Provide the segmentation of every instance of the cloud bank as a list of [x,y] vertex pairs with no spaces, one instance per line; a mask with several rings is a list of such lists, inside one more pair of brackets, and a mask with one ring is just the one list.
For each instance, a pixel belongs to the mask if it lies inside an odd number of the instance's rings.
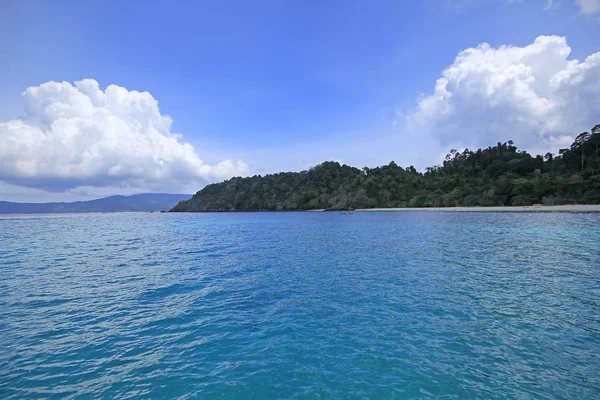
[[56,191],[67,190],[82,186],[136,188],[154,191],[170,190],[202,184],[248,173],[248,166],[240,161],[224,160],[215,165],[208,165],[202,161],[193,146],[182,141],[182,136],[171,132],[172,119],[168,116],[161,114],[157,100],[148,92],[129,91],[123,87],[111,85],[102,91],[95,80],[88,79],[72,83],[47,82],[39,86],[30,87],[23,93],[26,117],[0,123],[0,180],[21,186]]
[[411,127],[428,133],[440,141],[442,145],[460,147],[486,146],[511,139],[519,146],[535,152],[555,151],[561,147],[567,146],[580,131],[589,129],[600,121],[600,52],[588,56],[583,62],[568,59],[571,50],[564,37],[552,36],[540,36],[531,44],[524,47],[508,46],[492,47],[486,43],[460,52],[452,65],[445,69],[435,85],[434,92],[420,99],[417,109],[407,117]]

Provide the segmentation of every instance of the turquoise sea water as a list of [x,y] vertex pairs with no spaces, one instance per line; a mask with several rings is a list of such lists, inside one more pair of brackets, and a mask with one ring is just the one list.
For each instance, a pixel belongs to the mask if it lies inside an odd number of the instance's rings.
[[0,398],[325,398],[485,398],[588,399],[600,397],[600,214],[541,213],[537,214],[422,212],[335,214],[331,213],[141,214],[10,216],[0,217]]

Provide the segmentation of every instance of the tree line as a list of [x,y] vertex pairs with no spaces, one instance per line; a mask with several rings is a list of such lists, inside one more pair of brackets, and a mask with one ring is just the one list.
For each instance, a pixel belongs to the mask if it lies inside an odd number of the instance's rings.
[[375,168],[357,168],[328,161],[305,171],[232,178],[221,183],[207,185],[190,199],[177,204],[171,211],[269,211],[326,209],[331,210],[389,207],[443,207],[466,206],[520,206],[536,204],[552,205],[576,203],[581,204],[600,204],[600,123],[589,132],[580,133],[569,148],[561,149],[557,155],[550,154],[533,156],[517,147],[510,141],[474,151],[467,149],[461,152],[452,149],[441,165],[427,168],[422,174],[412,166],[403,169],[394,162]]

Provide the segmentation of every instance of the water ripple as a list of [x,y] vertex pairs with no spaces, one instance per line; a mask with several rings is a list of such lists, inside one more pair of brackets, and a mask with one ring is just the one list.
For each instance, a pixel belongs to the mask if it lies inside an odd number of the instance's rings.
[[350,217],[332,213],[147,214],[103,214],[0,217],[0,398],[102,398],[490,398],[600,398],[600,214],[411,213],[356,213]]

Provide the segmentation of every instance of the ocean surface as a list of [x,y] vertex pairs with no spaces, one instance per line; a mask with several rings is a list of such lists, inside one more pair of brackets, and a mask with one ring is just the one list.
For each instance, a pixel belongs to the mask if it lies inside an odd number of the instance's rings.
[[12,216],[0,216],[0,399],[56,398],[223,398],[227,399],[310,398],[577,399],[600,398],[600,214],[538,213],[372,212],[350,214],[305,212],[295,213],[159,214],[140,213]]

